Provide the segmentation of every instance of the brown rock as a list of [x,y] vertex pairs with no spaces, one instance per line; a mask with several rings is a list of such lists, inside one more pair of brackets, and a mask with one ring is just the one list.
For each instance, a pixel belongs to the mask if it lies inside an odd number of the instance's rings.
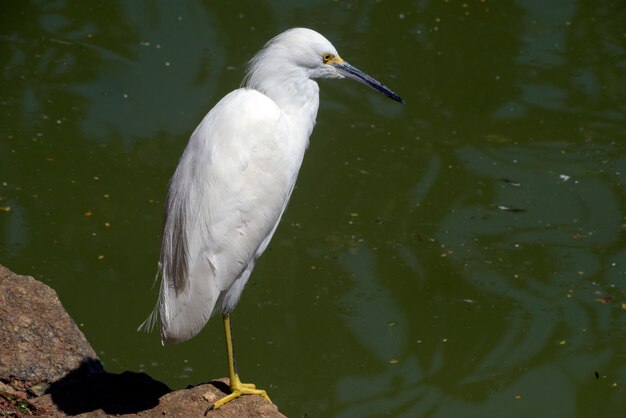
[[[70,416],[87,417],[131,416],[140,417],[177,417],[182,418],[205,417],[204,413],[213,402],[228,393],[228,379],[222,379],[182,390],[170,392],[162,383],[153,380],[144,374],[126,372],[119,375],[106,373],[104,379],[102,376],[86,380],[73,381],[55,391],[31,401],[35,409],[46,411],[49,416],[58,417]],[[208,412],[207,418],[285,418],[273,404],[258,396],[242,396],[217,410]]]
[[136,373],[127,371],[119,374],[105,372],[98,374],[91,374],[85,373],[84,369],[91,367],[85,364],[51,385],[46,394],[31,400],[32,404],[37,408],[49,411],[51,416],[72,416],[84,414],[84,416],[102,416],[132,414],[150,410],[159,404],[159,398],[171,391],[166,385],[153,379],[145,373]]
[[[205,384],[183,390],[172,392],[162,397],[158,406],[150,411],[144,411],[138,415],[142,417],[158,416],[183,418],[190,417],[203,417],[206,410],[213,402],[229,393],[228,379],[222,379]],[[286,418],[278,411],[277,407],[260,396],[244,395],[214,411],[210,411],[206,416],[210,418]]]
[[93,368],[85,371],[98,373],[103,371],[94,351],[74,322],[63,308],[54,290],[31,277],[18,275],[0,265],[0,379],[17,380],[34,384],[42,382],[53,383],[81,365],[84,361],[93,360],[89,363]]
[[[44,284],[30,277],[17,275],[0,265],[0,415],[39,417],[64,417],[68,416],[91,417],[125,416],[156,417],[203,417],[208,405],[228,392],[227,378],[173,392],[164,384],[143,373],[126,372],[115,374],[106,372],[85,337],[61,305],[55,292]],[[284,418],[275,405],[258,396],[243,396],[206,415],[215,418],[235,417]]]

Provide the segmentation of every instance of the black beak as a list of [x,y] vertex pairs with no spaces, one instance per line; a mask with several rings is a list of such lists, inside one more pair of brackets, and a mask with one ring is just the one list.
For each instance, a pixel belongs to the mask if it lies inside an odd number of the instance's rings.
[[344,61],[343,63],[336,62],[332,64],[338,71],[342,75],[346,77],[357,81],[367,85],[388,97],[396,101],[404,104],[405,102],[402,98],[386,86],[357,68]]

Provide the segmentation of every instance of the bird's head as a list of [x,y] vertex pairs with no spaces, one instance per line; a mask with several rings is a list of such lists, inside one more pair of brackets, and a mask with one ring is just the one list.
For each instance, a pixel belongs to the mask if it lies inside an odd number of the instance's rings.
[[255,73],[266,73],[272,71],[276,74],[302,74],[310,79],[323,78],[350,78],[367,85],[388,97],[399,102],[404,103],[403,99],[387,87],[341,58],[335,48],[324,36],[313,30],[304,28],[294,28],[281,33],[268,42],[265,46],[251,61],[247,80],[249,84],[254,81]]

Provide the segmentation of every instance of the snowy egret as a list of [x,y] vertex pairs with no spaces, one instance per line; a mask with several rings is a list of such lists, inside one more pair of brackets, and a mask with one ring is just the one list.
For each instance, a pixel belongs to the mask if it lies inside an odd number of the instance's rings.
[[398,95],[376,80],[344,61],[330,42],[317,32],[303,28],[294,28],[281,33],[272,39],[251,59],[243,87],[226,95],[204,118],[191,136],[169,185],[159,265],[161,284],[157,307],[140,328],[150,329],[160,316],[161,343],[181,342],[195,336],[204,326],[215,310],[221,310],[224,322],[231,393],[212,404],[208,409],[215,409],[243,394],[256,394],[269,399],[265,391],[256,389],[254,385],[241,383],[235,365],[231,333],[230,316],[254,267],[255,261],[266,249],[288,203],[315,123],[319,100],[317,78],[349,78],[362,82],[394,100],[404,102]]

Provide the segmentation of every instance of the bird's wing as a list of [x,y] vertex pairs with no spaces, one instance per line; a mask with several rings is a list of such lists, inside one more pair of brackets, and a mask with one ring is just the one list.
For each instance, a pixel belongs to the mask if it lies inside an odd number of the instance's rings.
[[224,97],[207,115],[192,135],[170,184],[167,203],[160,262],[162,281],[160,298],[161,334],[164,342],[185,340],[192,337],[206,324],[219,298],[223,296],[259,254],[259,248],[271,235],[281,216],[294,183],[304,150],[295,149],[289,140],[289,125],[283,114],[273,101],[257,91],[240,88]]

